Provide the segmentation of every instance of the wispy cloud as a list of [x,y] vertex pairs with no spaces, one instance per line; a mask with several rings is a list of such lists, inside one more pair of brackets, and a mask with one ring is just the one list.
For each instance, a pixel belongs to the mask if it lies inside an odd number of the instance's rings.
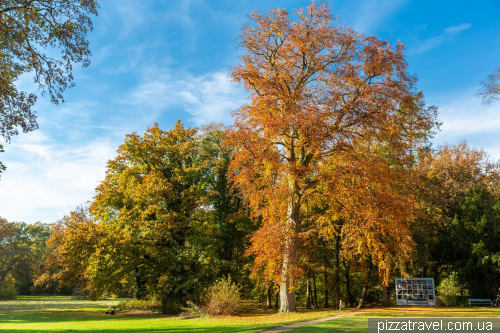
[[408,50],[408,55],[413,55],[424,52],[442,43],[451,39],[458,34],[472,27],[471,23],[464,23],[456,26],[451,26],[443,30],[441,34],[427,39],[423,41],[417,46],[412,48]]
[[353,28],[356,30],[366,34],[373,34],[375,28],[387,20],[387,18],[393,15],[411,1],[407,0],[383,0],[377,1],[367,0],[363,0],[355,4],[357,14]]
[[191,120],[198,125],[206,124],[211,121],[231,122],[230,113],[246,102],[246,95],[242,88],[229,81],[225,72],[216,72],[199,76],[195,76],[188,73],[170,73],[153,68],[149,68],[143,72],[143,82],[133,90],[124,103],[138,106],[149,111],[153,110],[157,113],[151,117],[155,117],[160,113],[180,107],[193,116]]
[[0,204],[0,215],[10,221],[24,221],[30,223],[40,221],[48,223],[53,222],[78,205],[92,199],[98,181],[104,179],[106,162],[115,155],[115,147],[107,140],[98,140],[86,143],[77,147],[71,147],[49,140],[41,131],[25,134],[17,143],[7,146],[5,156],[1,156],[4,163],[8,167],[7,172],[3,173],[1,180],[2,193],[9,193],[9,195],[3,195]]
[[445,29],[444,30],[445,33],[450,34],[456,34],[468,29],[472,26],[471,25],[470,23],[463,23],[463,24],[456,26],[452,26]]
[[474,96],[477,86],[472,89],[466,89],[458,94],[454,94],[443,100],[438,102],[440,115],[439,119],[442,123],[441,130],[433,140],[436,145],[441,145],[446,142],[454,144],[461,140],[473,141],[477,148],[484,148],[494,159],[500,159],[500,114],[498,111],[500,107],[499,103],[488,105],[484,105],[477,96]]

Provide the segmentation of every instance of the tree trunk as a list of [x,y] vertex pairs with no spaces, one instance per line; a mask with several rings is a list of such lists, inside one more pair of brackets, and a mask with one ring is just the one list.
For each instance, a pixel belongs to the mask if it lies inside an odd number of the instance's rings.
[[367,268],[367,274],[366,272],[365,282],[362,291],[359,303],[358,308],[363,308],[365,303],[366,299],[367,292],[370,284],[371,275],[372,271],[372,265],[371,261],[370,261]]
[[162,310],[162,314],[174,314],[179,312],[180,308],[179,304],[174,300],[165,297],[161,299]]
[[340,260],[339,256],[340,248],[340,237],[338,234],[336,237],[335,258],[335,287],[336,305],[335,307],[340,309]]
[[308,276],[307,281],[307,290],[306,295],[307,293],[306,300],[306,307],[307,309],[311,309],[311,296],[312,292],[311,291],[311,286],[310,279]]
[[270,285],[267,289],[267,308],[272,308],[271,293],[271,287]]
[[279,290],[276,294],[275,299],[275,306],[273,307],[278,308],[279,302],[279,294],[280,296]]
[[318,303],[318,295],[316,285],[316,272],[313,276],[313,285],[314,291],[313,289],[314,302],[314,306],[317,308],[319,308]]
[[281,278],[280,293],[280,306],[279,313],[290,312],[296,312],[295,291],[294,289],[295,285],[295,269],[297,262],[297,242],[294,231],[299,223],[300,215],[300,198],[295,200],[293,197],[289,207],[288,238],[286,241],[283,262],[283,266]]
[[388,294],[388,288],[387,286],[383,286],[383,303],[385,306],[389,305]]
[[324,291],[325,289],[325,294],[324,307],[327,308],[329,307],[329,297],[328,280],[327,263],[325,260],[324,278],[325,282],[325,286]]
[[346,294],[347,302],[346,306],[348,307],[352,307],[354,303],[353,297],[350,288],[350,262],[345,260],[343,260],[344,270],[345,268],[346,288]]

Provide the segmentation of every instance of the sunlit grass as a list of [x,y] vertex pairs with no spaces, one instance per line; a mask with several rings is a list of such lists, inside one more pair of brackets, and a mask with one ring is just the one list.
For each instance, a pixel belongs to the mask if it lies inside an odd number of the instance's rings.
[[[15,332],[19,333],[38,332],[153,332],[199,333],[212,332],[258,332],[271,327],[283,326],[291,323],[316,319],[358,311],[350,310],[340,312],[335,310],[313,310],[299,309],[299,313],[287,314],[277,314],[275,309],[257,308],[247,304],[247,310],[239,315],[232,317],[211,317],[183,320],[176,316],[169,316],[144,312],[130,312],[118,311],[115,316],[108,316],[103,314],[110,305],[117,305],[120,299],[100,300],[95,302],[88,300],[76,300],[69,297],[55,296],[57,297],[21,297],[17,300],[11,301],[0,301],[0,332]],[[479,317],[486,318],[499,316],[500,310],[486,307],[463,308],[449,307],[390,307],[364,310],[369,312],[363,313],[293,330],[293,332],[326,332],[349,333],[366,332],[368,318],[373,317]]]
[[130,312],[118,311],[115,316],[108,316],[103,314],[110,305],[117,305],[120,299],[101,300],[93,302],[88,300],[75,300],[70,297],[58,296],[54,297],[21,297],[17,300],[11,301],[0,301],[0,332],[133,332],[251,332],[258,332],[266,328],[284,325],[295,322],[322,318],[338,314],[337,310],[312,310],[300,309],[300,312],[291,314],[277,314],[275,310],[259,308],[251,308],[237,316],[231,317],[220,317],[183,320],[176,316],[167,316],[159,314],[140,312]]
[[350,317],[340,318],[322,323],[294,329],[289,332],[296,333],[314,333],[325,332],[348,333],[366,333],[367,331],[369,318],[417,318],[421,317],[432,318],[498,318],[500,314],[499,308],[483,307],[403,307],[398,307],[380,308],[368,313]]

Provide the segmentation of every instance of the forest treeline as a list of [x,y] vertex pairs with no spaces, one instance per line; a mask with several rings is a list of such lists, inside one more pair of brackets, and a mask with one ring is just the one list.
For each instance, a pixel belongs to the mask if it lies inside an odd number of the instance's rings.
[[[232,188],[227,173],[233,148],[223,146],[225,133],[220,125],[207,126],[199,133],[178,123],[171,131],[163,131],[154,125],[143,137],[131,133],[120,148],[118,157],[109,162],[106,180],[102,182],[92,203],[77,208],[55,224],[28,224],[0,219],[0,296],[11,297],[15,295],[62,294],[97,298],[112,294],[165,300],[166,312],[172,312],[187,301],[202,302],[207,288],[220,278],[229,276],[241,286],[244,298],[268,302],[269,306],[279,306],[279,284],[264,273],[266,268],[255,251],[259,249],[268,255],[266,265],[279,272],[283,261],[280,245],[282,237],[278,226],[273,233],[262,236],[263,221],[252,218],[242,195]],[[441,293],[463,294],[480,297],[492,297],[499,286],[500,226],[498,184],[498,164],[490,163],[484,151],[471,148],[463,142],[454,146],[448,145],[435,152],[429,150],[413,167],[418,187],[415,193],[418,204],[415,218],[407,224],[411,237],[412,248],[404,267],[392,266],[386,281],[372,254],[361,254],[350,246],[349,221],[320,215],[327,210],[319,206],[310,208],[313,219],[306,219],[298,232],[299,241],[297,263],[296,298],[300,305],[311,307],[336,307],[340,298],[349,306],[357,306],[372,302],[382,302],[382,285],[389,285],[389,296],[395,298],[394,277],[434,277]],[[324,233],[325,223],[335,225],[339,232],[332,235]],[[399,250],[388,238],[386,244],[395,247],[389,251]],[[380,230],[373,230],[369,237],[377,237]]]
[[363,307],[366,303],[381,300],[384,289],[392,286],[395,277],[434,277],[442,292],[469,294],[475,297],[490,297],[500,286],[499,204],[499,163],[490,161],[485,151],[469,147],[466,142],[432,149],[430,141],[438,128],[436,107],[425,105],[423,94],[416,89],[416,76],[408,73],[403,45],[366,36],[336,23],[328,4],[312,2],[307,8],[296,10],[295,20],[283,9],[253,13],[236,41],[243,51],[238,65],[231,69],[230,79],[243,85],[249,94],[249,103],[233,112],[234,125],[211,124],[200,129],[184,127],[180,121],[170,130],[161,130],[156,123],[142,135],[130,133],[108,164],[105,178],[100,184],[92,201],[75,209],[55,224],[36,224],[32,226],[0,220],[0,289],[30,293],[71,287],[92,300],[110,294],[132,293],[136,298],[153,298],[161,302],[163,312],[175,312],[189,301],[202,304],[207,288],[220,278],[229,276],[241,286],[244,298],[263,300],[285,312],[296,311],[297,303],[310,307],[337,307],[341,299],[349,306]]

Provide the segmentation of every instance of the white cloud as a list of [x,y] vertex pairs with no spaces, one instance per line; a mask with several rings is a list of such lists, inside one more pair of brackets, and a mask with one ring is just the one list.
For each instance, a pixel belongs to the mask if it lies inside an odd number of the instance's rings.
[[452,26],[445,29],[443,31],[441,34],[427,39],[423,41],[417,46],[412,48],[407,51],[408,55],[414,55],[428,50],[444,42],[449,40],[461,32],[470,28],[471,28],[471,24],[467,23],[462,24],[457,26]]
[[461,91],[447,97],[436,103],[439,107],[439,119],[442,123],[441,130],[433,140],[436,145],[441,145],[446,142],[453,144],[465,139],[471,145],[477,148],[484,148],[492,158],[500,159],[500,103],[494,103],[490,105],[486,105],[482,104],[480,98],[474,95],[477,88]]
[[78,205],[92,199],[95,188],[105,175],[106,162],[115,155],[115,148],[107,141],[92,141],[78,147],[68,147],[61,143],[56,143],[49,140],[39,131],[23,135],[21,141],[7,146],[5,156],[0,156],[2,161],[7,167],[7,171],[1,175],[0,186],[0,215],[10,221],[23,221],[29,223],[40,221],[48,223],[56,221]]
[[171,73],[153,68],[149,68],[143,72],[143,81],[138,87],[134,89],[125,103],[138,106],[149,111],[153,110],[149,117],[156,118],[157,114],[179,106],[194,117],[190,119],[199,125],[214,121],[230,122],[230,113],[246,102],[246,95],[242,88],[236,84],[229,81],[226,72],[217,72],[199,76],[194,76],[188,73]]

